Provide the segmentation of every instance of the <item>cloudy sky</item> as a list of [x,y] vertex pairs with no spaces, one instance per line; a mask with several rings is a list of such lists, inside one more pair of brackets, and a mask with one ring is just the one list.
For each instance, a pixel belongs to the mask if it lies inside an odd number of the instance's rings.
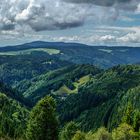
[[15,44],[19,44],[38,40],[49,41],[77,42],[95,45],[119,45],[140,46],[140,0],[0,0],[0,46]]

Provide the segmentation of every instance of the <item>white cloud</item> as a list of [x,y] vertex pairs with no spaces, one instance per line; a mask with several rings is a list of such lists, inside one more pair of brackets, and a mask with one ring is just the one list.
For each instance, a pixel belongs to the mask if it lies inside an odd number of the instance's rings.
[[[63,0],[14,0],[1,0],[0,3],[0,30],[13,30],[17,29],[24,30],[24,28],[29,28],[29,27],[35,31],[54,30],[64,29],[69,28],[80,26],[90,19],[93,23],[95,23],[99,24],[100,22],[104,24],[107,24],[115,20],[119,15],[117,8],[118,6],[114,5],[113,7],[105,7],[92,5],[92,4],[87,2],[86,4],[80,3],[81,4],[69,3],[63,2]],[[126,0],[131,2],[129,3],[123,2],[122,0],[118,0],[121,5],[119,5],[119,7],[123,7],[120,9],[134,9],[134,8],[138,2],[135,0],[133,2],[130,0]],[[105,1],[108,3],[108,0]]]
[[107,40],[107,42],[110,41],[111,41],[111,42],[115,40],[116,37],[111,35],[104,35],[106,36],[101,36],[100,39],[100,41],[106,42]]
[[121,42],[132,43],[140,43],[140,27],[136,27],[138,28],[134,28],[130,29],[133,31],[117,39],[117,41]]
[[133,11],[138,7],[136,6],[140,3],[139,0],[63,0],[67,2],[80,4],[82,3],[87,4],[91,4],[107,7],[116,7],[117,9],[128,10],[128,11],[133,10]]
[[[4,0],[0,0],[0,32],[1,42],[5,37],[7,41],[9,37],[9,39],[30,40],[38,40],[65,41],[78,42],[90,44],[101,44],[120,43],[122,42],[127,44],[132,43],[139,43],[140,35],[139,28],[117,27],[111,27],[116,19],[121,20],[121,22],[134,22],[133,18],[131,18],[124,14],[127,11],[131,12],[135,10],[138,15],[140,12],[140,4],[139,0],[125,0],[123,3],[123,0],[116,0],[111,2],[111,5],[107,5],[99,4],[101,0],[94,0],[98,3],[91,4],[91,2],[81,3],[68,3],[63,0]],[[58,35],[53,34],[48,35],[46,31],[46,35],[42,34],[37,34],[41,31],[52,30],[56,30],[56,31],[65,29],[69,29],[69,28],[82,26],[84,23],[89,31],[85,32],[85,28],[80,34],[78,29],[76,34],[72,34],[72,31],[69,36],[61,33]],[[87,27],[89,23],[92,28]],[[108,2],[108,0],[103,1],[106,2]],[[114,1],[118,1],[117,3]],[[125,1],[129,1],[128,3]],[[104,25],[104,27],[101,26]]]
[[136,13],[139,14],[140,14],[140,2],[137,6]]
[[[120,45],[133,46],[138,45],[139,47],[140,43],[140,27],[133,27],[129,28],[125,27],[106,27],[106,29],[102,28],[100,30],[104,32],[104,36],[103,34],[97,34],[93,32],[91,35],[87,35],[83,34],[79,36],[68,36],[55,37],[53,41],[66,41],[77,42],[89,44],[105,45],[106,44],[111,45],[115,44]],[[114,34],[111,33],[114,32]],[[108,33],[107,35],[105,34]]]
[[25,25],[30,27],[34,30],[36,31],[47,30],[53,30],[62,29],[80,26],[80,25],[84,24],[85,19],[87,18],[90,13],[88,11],[89,5],[82,5],[68,4],[59,0],[11,0],[7,0],[5,1],[1,1],[0,4],[1,4],[0,9],[0,29],[3,30],[12,30],[16,28],[19,26],[23,27]]

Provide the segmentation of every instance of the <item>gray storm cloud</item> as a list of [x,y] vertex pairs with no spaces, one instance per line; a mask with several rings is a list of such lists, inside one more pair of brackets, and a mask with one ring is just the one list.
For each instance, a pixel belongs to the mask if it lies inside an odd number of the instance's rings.
[[112,6],[117,3],[125,3],[133,1],[131,0],[64,0],[64,1],[76,3],[92,3],[96,5],[105,6]]
[[[68,3],[74,3],[79,5],[80,4],[90,4],[99,6],[104,7],[108,7],[108,8],[112,7],[115,8],[115,12],[118,13],[115,15],[120,15],[119,14],[119,10],[128,11],[136,11],[138,8],[139,3],[140,5],[140,0],[62,0]],[[115,18],[116,20],[117,16]]]
[[35,31],[50,30],[56,30],[70,28],[79,26],[83,25],[85,20],[89,13],[88,10],[89,6],[84,6],[84,9],[82,6],[78,6],[74,4],[68,4],[59,0],[18,0],[20,1],[14,0],[6,0],[4,1],[0,1],[0,30],[11,30],[22,27],[26,28],[29,27]]
[[86,3],[90,4],[88,3],[92,4],[91,3],[96,5],[103,6],[112,6],[118,4],[123,5],[121,6],[125,6],[125,3],[127,7],[129,4],[129,6],[134,8],[135,7],[136,9],[137,5],[137,2],[138,4],[139,0],[63,0],[66,2],[78,3],[81,4],[79,3],[84,3],[88,4]]
[[[128,10],[132,10],[136,9],[139,0],[4,0],[0,0],[0,31],[5,30],[3,31],[12,30],[18,30],[18,31],[31,29],[32,30],[36,31],[53,30],[57,30],[71,28],[81,26],[89,19],[87,18],[91,18],[93,22],[96,22],[101,19],[101,20],[109,22],[109,20],[115,20],[118,16],[118,9]],[[100,8],[97,10],[94,6],[94,5],[99,5],[99,7],[103,6],[104,11]],[[114,6],[116,8],[109,10],[111,9],[109,8]],[[106,9],[104,9],[104,8],[105,7],[110,7]]]

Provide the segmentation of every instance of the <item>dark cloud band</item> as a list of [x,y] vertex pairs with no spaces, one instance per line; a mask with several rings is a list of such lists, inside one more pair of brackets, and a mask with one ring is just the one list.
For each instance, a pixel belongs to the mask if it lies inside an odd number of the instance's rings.
[[112,6],[116,4],[123,4],[128,3],[134,1],[132,0],[63,0],[66,2],[79,3],[90,3],[101,6]]

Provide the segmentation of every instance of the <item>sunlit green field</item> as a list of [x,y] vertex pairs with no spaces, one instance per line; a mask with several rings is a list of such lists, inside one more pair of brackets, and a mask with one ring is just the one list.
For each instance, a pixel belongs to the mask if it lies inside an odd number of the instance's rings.
[[73,83],[75,87],[75,89],[73,90],[69,89],[66,85],[63,85],[59,90],[55,91],[55,94],[59,95],[64,94],[71,94],[79,92],[78,91],[78,87],[83,84],[89,81],[90,77],[91,76],[88,75],[84,76],[78,80],[78,81]]
[[42,51],[47,53],[51,55],[55,54],[59,54],[60,52],[60,50],[55,49],[41,48],[36,48],[34,49],[29,49],[18,51],[12,51],[4,52],[0,52],[0,55],[21,55],[30,54],[34,51]]

